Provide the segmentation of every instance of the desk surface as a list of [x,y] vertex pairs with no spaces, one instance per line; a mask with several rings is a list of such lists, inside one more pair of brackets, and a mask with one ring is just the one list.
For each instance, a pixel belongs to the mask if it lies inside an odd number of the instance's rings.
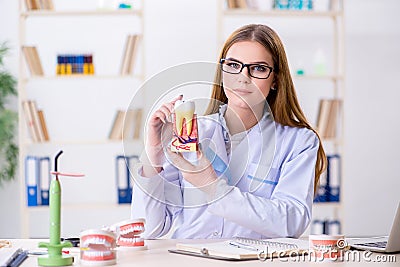
[[[298,266],[309,266],[321,263],[307,260],[306,261],[293,258],[277,259],[268,259],[264,262],[259,260],[255,260],[239,262],[233,262],[209,259],[169,253],[167,249],[174,249],[177,242],[203,242],[198,240],[178,240],[165,239],[161,240],[145,240],[148,250],[138,251],[118,251],[117,258],[117,266],[124,266],[157,267],[172,266],[176,267],[185,266],[195,267],[237,265],[246,266],[267,266],[271,264],[275,266],[287,266],[288,263]],[[400,266],[400,254],[390,254],[368,253],[366,258],[363,259],[363,252],[356,251],[360,253],[361,259],[357,261],[356,257],[349,257],[349,261],[339,262],[324,262],[324,267],[326,264],[334,266],[362,266],[370,262],[380,266]],[[38,240],[30,239],[28,240],[20,239],[11,240],[13,246],[19,246],[25,249],[37,249],[38,245]],[[31,256],[25,260],[22,266],[37,266],[37,261],[36,256]],[[74,266],[79,266],[79,253],[72,253],[75,258]]]

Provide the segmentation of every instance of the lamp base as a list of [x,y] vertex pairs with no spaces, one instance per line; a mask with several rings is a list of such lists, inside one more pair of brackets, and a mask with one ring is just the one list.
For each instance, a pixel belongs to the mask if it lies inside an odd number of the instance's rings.
[[50,255],[48,255],[44,256],[38,257],[38,265],[41,266],[67,266],[72,265],[74,260],[73,256],[69,255],[54,256],[50,257],[48,256]]
[[62,248],[68,247],[72,247],[72,243],[68,241],[56,244],[52,244],[45,242],[41,242],[39,243],[39,247],[44,247],[48,249],[48,254],[44,256],[38,257],[38,265],[41,266],[68,266],[73,264],[74,258],[72,255],[66,255],[62,254]]

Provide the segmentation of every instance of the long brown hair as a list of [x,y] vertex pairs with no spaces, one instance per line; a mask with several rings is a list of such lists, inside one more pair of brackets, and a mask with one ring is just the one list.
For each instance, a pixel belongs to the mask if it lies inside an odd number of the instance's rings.
[[[321,140],[318,134],[309,124],[299,104],[290,72],[284,47],[282,42],[276,32],[266,25],[254,24],[249,24],[238,29],[230,35],[226,41],[219,56],[219,60],[225,57],[230,47],[235,43],[242,41],[256,41],[265,47],[272,55],[274,66],[274,88],[277,90],[270,90],[267,97],[267,101],[270,107],[275,121],[282,125],[294,127],[305,128],[312,130],[317,136],[319,140],[319,145],[315,169],[314,194],[316,192],[320,176],[326,168],[327,164],[326,156],[322,144]],[[215,75],[213,88],[210,103],[205,114],[212,114],[217,112],[221,103],[227,103],[228,100],[224,92],[222,81],[222,75],[220,70],[217,70]]]

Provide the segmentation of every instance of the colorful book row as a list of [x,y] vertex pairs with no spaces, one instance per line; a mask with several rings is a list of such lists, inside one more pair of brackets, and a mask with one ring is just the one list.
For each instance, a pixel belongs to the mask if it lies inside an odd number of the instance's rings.
[[80,54],[76,55],[68,54],[63,55],[57,55],[57,60],[56,75],[71,75],[76,74],[93,75],[94,73],[93,54]]
[[276,0],[272,1],[260,0],[227,0],[227,7],[230,9],[240,8],[242,9],[246,8],[253,9],[259,9],[263,7],[269,3],[269,9],[286,10],[313,10],[313,0]]
[[274,7],[275,9],[288,10],[312,10],[313,8],[313,0],[275,0],[274,3]]

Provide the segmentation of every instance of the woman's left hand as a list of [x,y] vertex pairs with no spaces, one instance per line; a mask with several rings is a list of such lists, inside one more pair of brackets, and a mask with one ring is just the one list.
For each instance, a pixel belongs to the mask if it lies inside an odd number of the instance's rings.
[[167,148],[168,157],[172,164],[181,171],[184,179],[203,191],[207,191],[211,190],[216,183],[218,178],[213,168],[211,163],[203,153],[199,149],[197,152],[197,160],[196,164],[194,164],[183,157],[181,153],[175,153],[168,149]]

